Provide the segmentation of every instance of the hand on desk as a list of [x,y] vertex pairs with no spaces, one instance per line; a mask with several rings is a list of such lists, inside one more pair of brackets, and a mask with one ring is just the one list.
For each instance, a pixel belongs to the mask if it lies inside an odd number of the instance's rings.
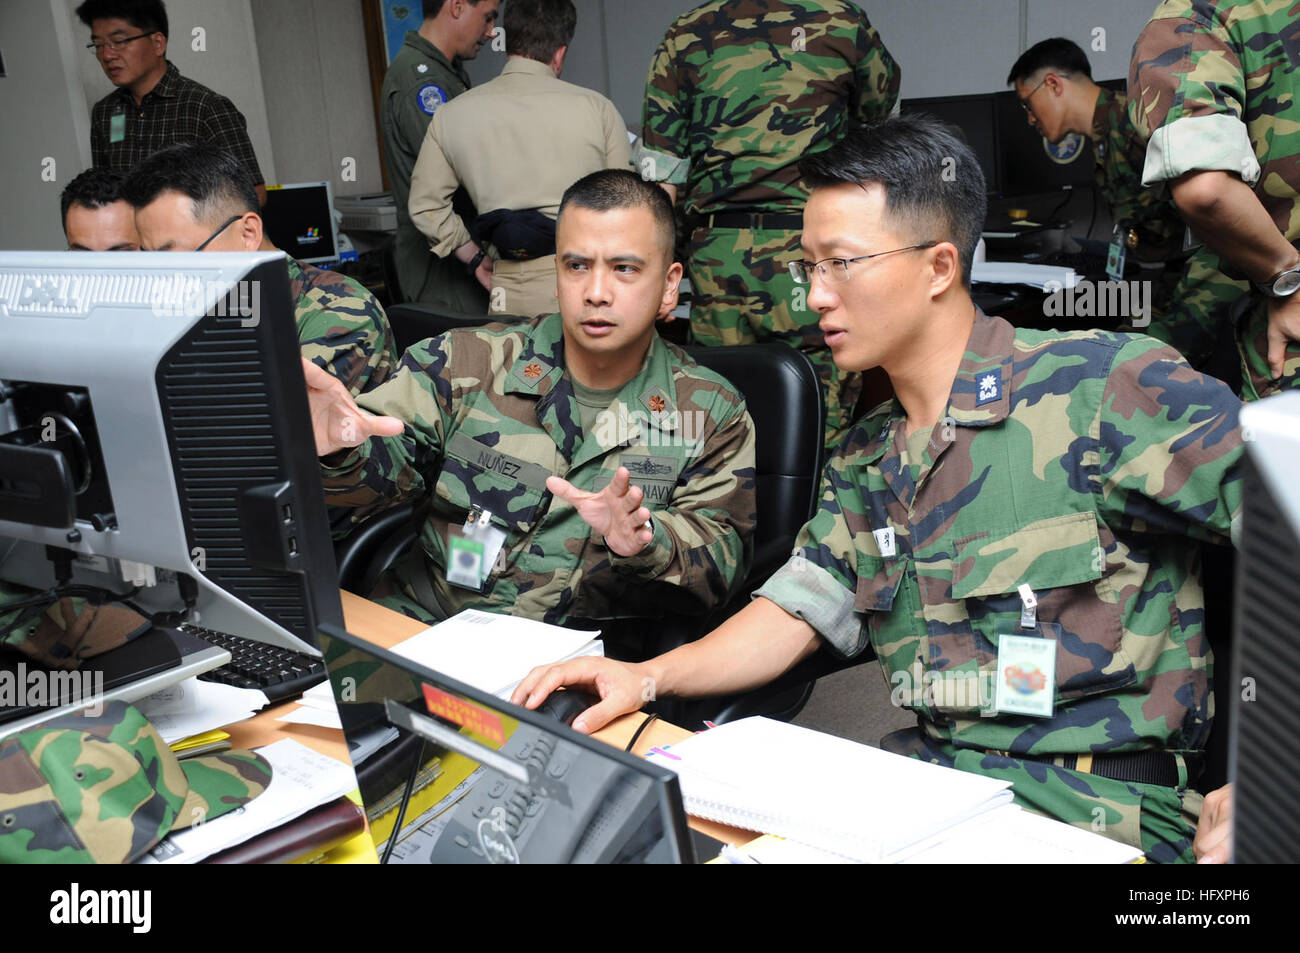
[[638,555],[652,540],[655,532],[646,525],[651,516],[650,511],[640,505],[643,499],[642,488],[630,484],[630,473],[625,467],[619,467],[610,483],[599,494],[580,490],[561,478],[553,476],[547,479],[547,488],[556,496],[572,504],[583,520],[604,537],[606,546],[617,555],[628,557]]
[[653,698],[644,696],[647,679],[638,666],[604,658],[586,657],[567,662],[534,668],[522,681],[511,697],[511,702],[534,710],[554,691],[562,687],[584,688],[599,695],[602,701],[578,715],[572,725],[575,730],[588,734],[598,730],[620,715],[636,711]]
[[307,386],[310,413],[318,457],[325,456],[345,448],[358,446],[373,436],[397,436],[403,432],[404,424],[396,418],[372,415],[358,407],[343,383],[304,357],[302,363],[304,376]]
[[1205,797],[1193,846],[1198,863],[1227,863],[1231,852],[1232,785],[1228,784],[1212,792]]

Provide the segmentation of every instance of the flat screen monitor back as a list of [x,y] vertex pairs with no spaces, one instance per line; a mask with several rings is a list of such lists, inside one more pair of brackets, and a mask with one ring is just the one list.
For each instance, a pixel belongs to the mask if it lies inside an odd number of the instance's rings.
[[1002,192],[997,133],[997,119],[995,94],[972,95],[904,100],[900,111],[905,114],[919,112],[926,113],[948,124],[959,128],[979,161],[988,194],[995,195]]
[[98,455],[89,482],[111,499],[112,513],[86,514],[77,503],[69,519],[32,522],[32,510],[11,497],[0,521],[0,536],[18,540],[0,570],[5,578],[43,589],[55,580],[44,546],[68,548],[78,556],[74,580],[92,585],[121,584],[122,563],[154,568],[160,584],[142,592],[136,601],[153,610],[181,607],[174,579],[183,574],[195,582],[199,622],[209,628],[313,653],[317,626],[343,622],[337,578],[310,422],[284,258],[280,253],[75,253],[0,252],[0,325],[7,344],[0,352],[0,380],[43,395],[22,410],[27,425],[41,428],[51,409],[92,422]]
[[1220,658],[1217,685],[1228,689],[1217,694],[1230,705],[1229,778],[1235,782],[1233,860],[1240,863],[1300,863],[1300,769],[1300,706],[1300,627],[1296,621],[1296,608],[1300,603],[1300,470],[1300,393],[1291,392],[1247,405],[1242,412],[1242,428],[1254,438],[1247,443],[1243,471],[1243,515],[1239,548],[1231,668]]
[[335,226],[332,187],[328,181],[289,184],[267,187],[267,203],[261,212],[267,236],[276,247],[297,260],[311,264],[327,264],[338,260],[339,256]]
[[[692,863],[694,856],[677,778],[673,772],[574,731],[547,714],[522,709],[329,626],[319,635],[377,850],[383,850],[393,831],[408,784],[412,791],[392,857],[399,863]],[[399,737],[363,761],[355,755],[368,736],[398,728]]]

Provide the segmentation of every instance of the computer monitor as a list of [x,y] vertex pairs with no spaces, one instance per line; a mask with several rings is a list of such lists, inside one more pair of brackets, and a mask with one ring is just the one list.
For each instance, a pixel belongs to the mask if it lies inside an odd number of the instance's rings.
[[997,94],[977,94],[960,96],[908,99],[901,102],[900,111],[904,114],[922,112],[960,129],[979,162],[986,181],[986,192],[992,196],[1002,193],[1001,154],[998,147]]
[[1229,777],[1235,782],[1233,860],[1240,863],[1300,863],[1300,819],[1294,809],[1300,798],[1300,707],[1300,628],[1295,611],[1300,604],[1300,450],[1300,392],[1291,392],[1244,406],[1241,417],[1244,432],[1250,435],[1243,461],[1243,513],[1238,555],[1231,669],[1217,680],[1230,700]]
[[267,186],[267,201],[261,212],[266,235],[276,247],[297,260],[311,264],[328,264],[339,259],[337,232],[335,226],[332,187],[329,181]]
[[140,585],[131,601],[151,612],[182,612],[205,627],[316,655],[315,632],[322,623],[343,623],[336,572],[307,403],[284,256],[280,253],[168,253],[0,252],[0,377],[10,421],[0,447],[0,577],[44,591],[56,584],[60,561],[73,583],[121,593]]
[[383,853],[396,828],[390,863],[693,863],[694,855],[676,773],[569,729],[550,715],[517,707],[333,627],[322,627],[320,641],[377,850]]

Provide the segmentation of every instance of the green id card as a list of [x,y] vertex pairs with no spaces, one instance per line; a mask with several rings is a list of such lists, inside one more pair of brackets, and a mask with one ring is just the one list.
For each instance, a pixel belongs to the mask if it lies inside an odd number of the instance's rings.
[[110,143],[118,143],[124,140],[126,128],[126,116],[124,112],[119,112],[114,114],[110,117],[109,138]]
[[1055,674],[1057,640],[1053,636],[1060,630],[1056,624],[1040,624],[1033,630],[999,627],[997,634],[996,684],[995,703],[998,713],[1011,713],[1050,718],[1054,713],[1056,679]]

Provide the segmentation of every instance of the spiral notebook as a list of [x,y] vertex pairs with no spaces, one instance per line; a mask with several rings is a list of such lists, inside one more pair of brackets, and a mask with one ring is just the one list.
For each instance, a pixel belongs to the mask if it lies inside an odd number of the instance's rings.
[[653,749],[647,757],[677,772],[688,813],[737,827],[778,835],[861,862],[890,862],[907,853],[908,848],[964,821],[1012,802],[1010,783],[923,762],[797,726],[760,717],[751,717],[710,729],[670,747]]

